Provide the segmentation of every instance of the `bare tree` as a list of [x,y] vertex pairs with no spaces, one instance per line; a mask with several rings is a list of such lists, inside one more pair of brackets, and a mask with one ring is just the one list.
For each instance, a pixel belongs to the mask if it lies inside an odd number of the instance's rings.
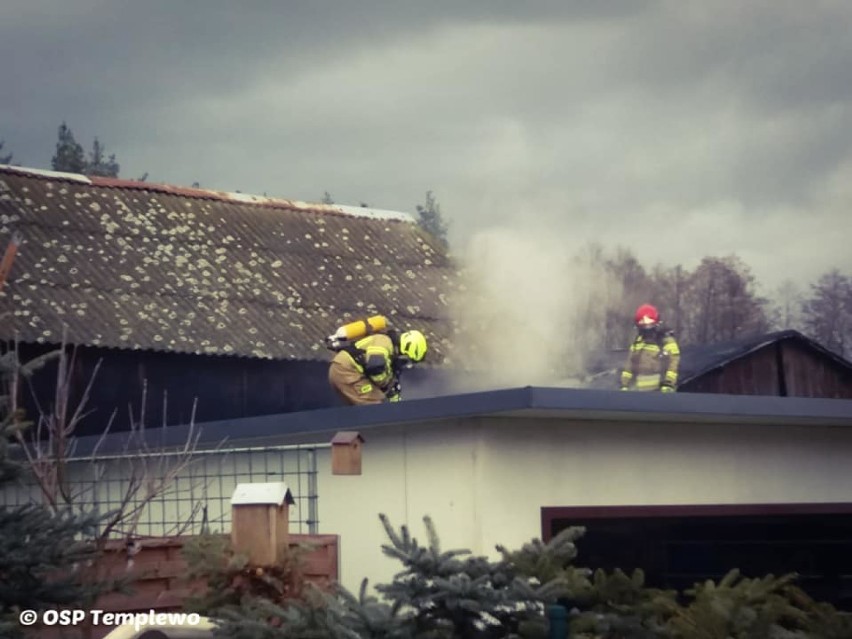
[[843,356],[852,355],[852,279],[834,268],[820,277],[817,282],[811,285],[811,294],[802,307],[805,329],[808,334],[823,345]]
[[684,342],[709,343],[727,340],[768,330],[769,323],[766,311],[767,300],[757,295],[755,280],[748,267],[735,254],[724,258],[705,257],[690,277],[684,295],[686,314],[684,320]]
[[779,330],[794,329],[801,329],[803,325],[802,307],[804,302],[803,293],[799,286],[790,279],[786,279],[775,289],[770,313],[772,325]]
[[607,259],[605,265],[607,270],[621,286],[618,303],[609,308],[607,313],[605,346],[610,349],[622,349],[629,345],[633,338],[633,312],[641,303],[656,302],[657,286],[633,253],[627,248],[619,247],[613,257]]
[[655,304],[658,308],[667,327],[674,331],[680,340],[684,327],[686,312],[684,299],[690,275],[680,264],[673,267],[665,267],[658,264],[653,270],[650,276],[653,292],[648,301]]
[[[76,348],[69,353],[64,347],[58,351],[57,375],[53,403],[48,409],[38,405],[39,414],[33,437],[18,436],[44,503],[52,509],[90,509],[98,503],[97,487],[115,468],[99,452],[115,421],[116,412],[111,413],[104,430],[92,451],[82,458],[75,455],[78,442],[77,427],[90,412],[89,401],[102,362],[97,363],[76,406],[71,403],[71,374],[77,354]],[[187,470],[192,463],[200,432],[194,422],[195,410],[194,406],[185,442],[175,454],[163,455],[153,450],[146,434],[144,407],[147,399],[147,382],[141,400],[142,409],[137,417],[130,408],[130,429],[125,433],[120,468],[121,478],[111,483],[121,485],[120,493],[109,496],[110,512],[102,523],[98,540],[100,548],[104,547],[107,540],[119,534],[131,538],[135,537],[141,515],[151,502],[172,490],[176,478]],[[191,522],[192,516],[184,526],[165,534],[180,534]],[[85,482],[77,481],[81,476],[87,477]],[[17,395],[11,395],[16,403]]]

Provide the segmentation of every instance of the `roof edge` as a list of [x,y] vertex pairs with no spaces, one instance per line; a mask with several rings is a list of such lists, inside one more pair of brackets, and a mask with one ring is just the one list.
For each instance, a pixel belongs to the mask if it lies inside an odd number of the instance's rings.
[[24,167],[14,165],[0,164],[0,170],[5,170],[22,174],[38,177],[50,178],[92,185],[92,181],[88,176],[74,173]]
[[[413,400],[391,404],[339,407],[196,424],[194,432],[200,432],[199,446],[204,447],[218,446],[227,441],[241,445],[253,442],[259,445],[299,437],[313,443],[330,441],[334,433],[342,430],[362,432],[377,428],[478,417],[519,417],[530,411],[571,421],[660,421],[689,424],[710,422],[761,424],[775,426],[786,424],[814,426],[852,427],[852,400],[683,393],[668,394],[528,386]],[[153,448],[169,448],[183,446],[189,433],[189,425],[146,430],[147,444]],[[99,447],[101,455],[125,450],[128,444],[128,433],[114,433],[106,437]],[[87,456],[99,442],[97,435],[78,439],[77,456]]]
[[95,176],[9,165],[0,164],[0,171],[7,171],[39,178],[55,179],[98,187],[107,188],[142,190],[201,199],[207,199],[290,210],[333,214],[372,219],[404,222],[413,224],[417,221],[411,214],[403,212],[345,205],[316,203],[297,200],[244,193],[180,186],[163,183],[147,182],[118,178]]

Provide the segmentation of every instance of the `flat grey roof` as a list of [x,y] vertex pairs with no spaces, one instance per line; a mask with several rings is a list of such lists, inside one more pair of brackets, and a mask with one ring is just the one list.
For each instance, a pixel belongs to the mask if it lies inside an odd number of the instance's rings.
[[[806,426],[852,427],[852,400],[684,393],[664,394],[564,388],[522,387],[406,401],[392,404],[333,408],[210,422],[195,425],[201,429],[199,447],[212,447],[226,440],[229,446],[260,445],[287,441],[328,442],[334,432],[345,430],[362,432],[387,426],[446,421],[460,418],[493,416],[592,421],[596,420],[650,422],[792,424]],[[189,426],[171,426],[146,430],[146,440],[151,448],[168,448],[182,446],[186,439]],[[107,436],[99,449],[99,454],[114,454],[123,451],[127,444],[127,433],[114,433]],[[89,455],[99,438],[92,436],[79,439],[75,456]]]

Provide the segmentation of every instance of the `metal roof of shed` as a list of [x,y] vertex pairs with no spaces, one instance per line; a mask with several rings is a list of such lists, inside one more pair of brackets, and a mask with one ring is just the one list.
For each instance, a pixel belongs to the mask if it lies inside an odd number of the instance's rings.
[[[668,394],[543,387],[522,387],[377,405],[334,408],[206,423],[195,426],[201,429],[200,444],[215,446],[227,440],[225,446],[269,443],[287,441],[328,442],[337,431],[367,431],[397,426],[492,416],[579,421],[616,421],[689,423],[718,423],[852,427],[852,400],[683,393]],[[182,446],[186,439],[188,426],[173,426],[166,429],[148,430],[147,436],[152,447]],[[117,433],[108,436],[99,449],[101,453],[119,452],[126,444],[128,433]],[[85,455],[94,447],[98,437],[80,438],[76,454]]]

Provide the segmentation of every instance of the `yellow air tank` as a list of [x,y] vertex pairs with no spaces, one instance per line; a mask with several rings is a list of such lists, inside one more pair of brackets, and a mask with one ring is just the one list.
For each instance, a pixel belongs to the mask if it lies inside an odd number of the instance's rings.
[[328,348],[338,348],[344,343],[358,340],[370,334],[383,331],[387,329],[388,323],[386,317],[379,315],[375,315],[370,317],[354,321],[346,324],[337,329],[335,333],[327,338]]

